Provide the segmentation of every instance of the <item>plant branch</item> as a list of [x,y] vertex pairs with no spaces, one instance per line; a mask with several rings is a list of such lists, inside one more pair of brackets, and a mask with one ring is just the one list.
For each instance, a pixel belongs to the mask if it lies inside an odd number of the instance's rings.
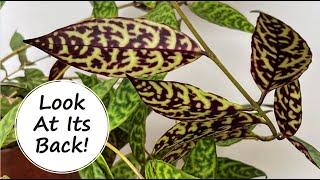
[[224,73],[240,92],[248,101],[255,109],[266,121],[266,123],[269,127],[273,135],[264,137],[259,137],[259,139],[265,141],[269,141],[275,139],[278,135],[276,130],[270,119],[268,117],[263,111],[260,106],[256,103],[246,91],[222,63],[219,59],[208,46],[202,38],[198,33],[189,20],[180,8],[178,4],[174,1],[171,2],[171,3],[183,20],[193,34],[199,42],[204,49],[205,51],[205,55],[211,59]]
[[261,94],[261,95],[257,103],[258,104],[261,106],[268,92],[267,91],[263,91]]
[[116,148],[111,144],[108,142],[107,141],[105,145],[119,156],[132,170],[138,177],[140,179],[144,179],[144,177],[140,174],[139,170],[137,170],[135,166],[126,158],[124,154],[123,154]]
[[17,49],[13,51],[12,52],[1,59],[0,60],[1,65],[3,63],[10,58],[22,51],[27,49],[28,48],[32,46],[30,45],[24,45],[22,46]]

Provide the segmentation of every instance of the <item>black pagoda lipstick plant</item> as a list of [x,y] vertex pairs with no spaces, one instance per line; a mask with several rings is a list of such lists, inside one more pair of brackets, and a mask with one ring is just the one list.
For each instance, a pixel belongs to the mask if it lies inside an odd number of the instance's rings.
[[[236,178],[253,178],[267,175],[262,171],[242,162],[224,157],[217,157],[216,146],[230,146],[244,139],[263,141],[283,140],[291,142],[294,147],[303,154],[316,166],[320,169],[320,153],[311,145],[295,136],[302,122],[302,105],[299,78],[305,72],[312,61],[312,53],[306,41],[290,26],[265,12],[251,11],[259,14],[254,27],[245,16],[225,3],[213,1],[177,2],[136,1],[119,7],[112,1],[92,1],[92,16],[80,22],[61,28],[43,36],[22,41],[23,37],[17,32],[13,39],[20,44],[12,46],[13,53],[1,59],[1,64],[13,55],[18,53],[21,64],[20,69],[26,71],[24,76],[11,79],[9,73],[1,83],[1,104],[3,108],[0,121],[1,147],[3,148],[15,142],[14,131],[14,118],[18,105],[26,94],[38,85],[49,80],[80,78],[83,83],[99,95],[107,108],[111,130],[109,139],[101,156],[92,164],[79,172],[80,178]],[[204,20],[222,27],[252,33],[251,46],[251,76],[261,92],[259,100],[254,100],[223,64],[206,43],[181,9],[180,6],[186,6],[194,13]],[[215,63],[247,100],[249,104],[245,105],[230,101],[225,98],[211,92],[206,92],[195,86],[190,84],[164,80],[167,73],[187,64],[190,64],[204,55]],[[145,150],[146,136],[146,119],[152,111],[175,121],[177,123],[157,140],[151,153]],[[47,78],[40,70],[25,67],[35,64],[27,59],[25,51],[32,46],[36,47],[56,59]],[[279,132],[265,111],[261,107],[267,94],[274,90],[274,104],[268,106],[274,111]],[[144,16],[136,18],[118,17],[118,10],[130,6],[146,11]],[[78,77],[69,77],[63,76],[70,66],[92,73],[90,76],[77,72]],[[271,132],[271,136],[264,136],[254,133],[256,125],[267,126]],[[181,22],[185,23],[196,39],[191,38],[180,30]],[[132,152],[125,156],[119,150],[128,143]],[[97,78],[97,74],[111,78],[107,79]],[[184,163],[181,169],[177,164],[179,160]],[[122,160],[114,162],[117,154]],[[1,66],[5,72],[5,67]]]

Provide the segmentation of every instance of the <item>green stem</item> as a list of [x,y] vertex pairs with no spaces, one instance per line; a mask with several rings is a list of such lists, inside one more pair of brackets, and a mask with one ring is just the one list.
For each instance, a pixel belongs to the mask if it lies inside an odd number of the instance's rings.
[[224,73],[240,92],[248,101],[255,109],[266,121],[266,123],[270,129],[273,135],[271,136],[262,137],[258,136],[256,137],[263,141],[270,141],[274,139],[278,136],[277,132],[274,126],[271,121],[261,108],[251,97],[235,78],[233,76],[222,63],[219,59],[208,46],[202,38],[198,33],[189,20],[180,8],[178,4],[174,1],[171,2],[171,3],[183,20],[193,34],[199,42],[204,49],[205,51],[205,55],[211,59]]

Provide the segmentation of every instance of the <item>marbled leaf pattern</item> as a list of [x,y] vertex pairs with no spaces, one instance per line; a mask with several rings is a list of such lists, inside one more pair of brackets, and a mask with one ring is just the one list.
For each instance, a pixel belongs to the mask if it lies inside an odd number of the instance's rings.
[[99,155],[97,159],[95,161],[85,168],[80,170],[79,173],[79,177],[80,175],[81,179],[112,179],[114,178],[106,162],[103,157],[104,156]]
[[320,152],[311,145],[300,139],[294,136],[291,137],[287,139],[301,152],[307,157],[309,161],[310,161],[316,166],[320,169]]
[[0,124],[0,148],[2,148],[6,140],[8,135],[9,135],[13,128],[15,123],[16,114],[18,110],[20,103],[15,106],[1,119]]
[[277,122],[278,125],[281,133],[282,133],[283,137],[290,137],[294,135],[296,133],[300,126],[302,121],[302,109],[301,96],[300,85],[298,80],[296,80],[275,90],[274,103],[274,111]]
[[248,32],[253,32],[254,28],[254,26],[249,22],[247,18],[238,11],[237,10],[222,2],[214,1],[193,1],[192,3],[188,3],[190,10],[200,17],[210,22],[215,24],[233,29],[236,29]]
[[164,162],[160,160],[151,160],[147,162],[145,169],[145,174],[147,179],[195,179],[195,177],[186,173],[170,164]]
[[271,16],[261,12],[257,20],[257,24],[252,37],[251,47],[252,45],[251,62],[251,73],[260,90],[265,93],[289,83],[299,78],[308,67],[312,59],[312,53],[306,41],[295,31],[289,26],[283,22]]
[[[172,153],[173,150],[180,152],[181,147],[185,149],[189,149],[188,146],[181,144],[187,143],[191,141],[196,141],[201,138],[214,135],[216,142],[220,141],[234,138],[245,137],[251,134],[250,126],[257,124],[264,124],[265,120],[259,116],[249,113],[241,112],[233,116],[227,117],[218,121],[214,121],[210,120],[206,121],[181,122],[176,124],[163,135],[157,142],[154,147],[153,155],[160,155],[160,158],[164,158],[169,161],[173,161],[177,159],[176,153]],[[168,157],[168,151],[171,155],[171,157]]]
[[216,179],[248,179],[255,178],[263,176],[267,177],[267,175],[262,171],[252,166],[239,161],[238,161],[223,157],[218,157],[217,160],[217,164],[218,164],[217,168]]
[[134,77],[149,76],[170,71],[192,62],[199,58],[203,53],[197,43],[185,34],[177,31],[165,25],[157,23],[144,19],[136,19],[120,17],[115,18],[101,19],[91,19],[62,28],[43,36],[33,39],[25,40],[25,42],[39,48],[40,49],[55,57],[59,60],[67,64],[86,71],[113,77],[123,77],[127,74]]
[[174,29],[179,30],[180,28],[180,24],[176,17],[174,10],[171,6],[169,2],[167,2],[163,1],[158,3],[155,9],[149,11],[144,17],[145,18],[152,21],[167,25]]
[[221,118],[225,116],[233,115],[239,112],[243,106],[230,102],[224,98],[217,95],[211,93],[205,92],[198,88],[189,84],[179,83],[180,82],[166,81],[143,80],[130,77],[128,76],[130,80],[136,89],[140,96],[143,101],[148,105],[156,112],[171,119],[174,119],[184,121],[195,121],[212,120]]
[[107,18],[114,17],[118,16],[118,9],[116,3],[113,1],[92,1],[93,6],[92,15],[93,17],[98,18]]
[[90,88],[91,88],[97,84],[101,82],[101,80],[94,74],[88,75],[78,72],[76,72],[76,73],[81,80],[84,85]]
[[[136,175],[128,165],[121,159],[112,166],[111,171],[115,178],[116,179],[135,179],[137,178]],[[129,161],[138,169],[139,169],[139,164],[138,162],[132,154],[129,154],[126,156]]]
[[188,155],[185,161],[185,163],[182,169],[183,171],[196,177],[207,179],[208,178],[214,178],[216,169],[216,160],[217,156],[216,152],[216,148],[215,144],[214,137],[210,136],[209,137],[203,138],[198,141],[195,147],[191,151]]

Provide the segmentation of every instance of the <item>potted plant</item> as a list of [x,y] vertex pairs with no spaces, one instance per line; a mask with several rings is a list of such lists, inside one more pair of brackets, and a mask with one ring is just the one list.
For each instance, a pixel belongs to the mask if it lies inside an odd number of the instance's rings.
[[[254,27],[246,17],[226,3],[213,1],[177,2],[136,1],[120,6],[112,1],[92,1],[92,17],[37,38],[25,39],[17,31],[13,36],[10,43],[13,52],[0,59],[1,64],[8,60],[14,55],[18,55],[21,64],[18,70],[8,74],[4,65],[0,67],[6,74],[1,83],[1,107],[0,135],[2,166],[1,176],[20,178],[36,177],[49,178],[58,176],[37,169],[24,158],[15,143],[14,124],[15,115],[19,104],[28,92],[44,82],[57,79],[78,80],[98,94],[107,108],[110,120],[110,135],[105,149],[95,162],[76,173],[58,177],[61,178],[205,178],[251,178],[267,176],[263,171],[243,162],[217,155],[216,146],[230,146],[244,139],[267,142],[276,140],[287,141],[308,158],[315,166],[320,167],[319,152],[311,145],[295,136],[301,124],[302,114],[299,78],[306,71],[312,60],[312,53],[306,41],[294,29],[284,22],[264,12],[253,11],[260,14]],[[194,14],[207,21],[223,27],[246,32],[252,34],[251,49],[251,74],[261,93],[259,100],[253,99],[219,59],[181,9],[180,6],[187,6]],[[164,80],[167,74],[180,67],[195,61],[201,57],[207,57],[215,63],[250,104],[239,104],[213,93],[205,91],[191,84]],[[146,119],[152,111],[177,122],[155,142],[152,153],[145,150],[146,136]],[[145,11],[145,15],[135,18],[117,17],[119,9],[132,6]],[[48,77],[35,67],[37,62],[53,56],[56,60]],[[31,47],[35,47],[49,54],[44,57],[34,61],[29,61],[26,55],[26,50]],[[265,136],[255,133],[255,126],[266,126],[273,135]],[[76,77],[69,77],[64,75],[71,65],[79,70]],[[264,104],[264,99],[271,91],[275,91],[273,104]],[[274,110],[279,132],[275,127],[267,113]],[[185,24],[195,38],[190,37],[180,30],[181,23]],[[129,143],[132,153],[125,155],[119,150]],[[11,78],[17,71],[25,71],[23,76]],[[104,86],[111,81],[117,82],[111,89]],[[263,110],[261,106],[267,106],[269,110]],[[117,154],[121,159],[115,162]],[[74,32],[81,34],[76,36]]]

